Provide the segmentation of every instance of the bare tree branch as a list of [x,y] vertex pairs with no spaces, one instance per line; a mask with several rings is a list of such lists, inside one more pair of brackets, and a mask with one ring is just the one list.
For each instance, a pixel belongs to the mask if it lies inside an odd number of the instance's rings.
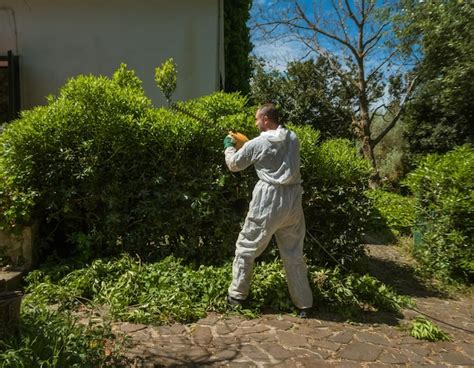
[[384,104],[379,105],[377,108],[375,108],[369,119],[370,121],[370,123],[372,123],[374,118],[375,118],[376,115],[377,117],[377,113],[379,109],[384,108],[388,109],[388,107]]
[[358,55],[357,50],[350,43],[334,34],[326,31],[319,27],[309,20],[302,9],[298,3],[296,3],[297,11],[298,13],[305,22],[312,30],[329,38],[342,44],[348,48],[357,58]]
[[348,43],[350,42],[350,38],[347,31],[347,26],[343,20],[341,13],[338,6],[335,2],[337,0],[331,0],[333,8],[334,8],[338,17],[339,23],[340,24],[344,34],[345,38],[345,39]]
[[345,0],[346,9],[347,9],[349,16],[355,23],[358,26],[356,27],[360,27],[361,23],[360,22],[355,15],[352,10],[348,0]]
[[389,56],[388,56],[373,70],[367,78],[367,81],[369,81],[373,78],[374,78],[377,72],[388,62],[389,62],[398,51],[396,49],[392,51]]
[[[389,23],[388,22],[379,27],[379,28],[375,35],[374,35],[363,43],[363,47],[364,49],[375,40],[374,45],[378,44],[378,43],[383,35],[383,33],[382,33],[385,27],[386,27],[391,24]],[[364,55],[368,54],[366,53],[368,52],[364,52]]]
[[407,90],[404,97],[399,106],[399,108],[397,114],[393,117],[391,122],[387,125],[377,137],[372,140],[372,143],[374,147],[382,140],[385,136],[396,124],[400,118],[405,108],[407,102],[411,96],[413,89],[414,86],[417,78],[415,77],[409,84],[407,88]]
[[308,41],[304,39],[300,39],[301,43],[302,42],[309,48],[326,59],[333,70],[340,78],[348,82],[356,88],[358,88],[358,86],[356,82],[345,73],[344,72],[334,61],[329,52],[318,45],[317,44],[311,45]]

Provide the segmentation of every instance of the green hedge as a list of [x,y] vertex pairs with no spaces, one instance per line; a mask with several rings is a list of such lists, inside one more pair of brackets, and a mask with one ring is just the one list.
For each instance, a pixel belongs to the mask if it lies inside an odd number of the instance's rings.
[[[251,138],[257,135],[254,123],[255,108],[246,106],[247,100],[238,94],[217,93],[180,104],[177,109],[153,108],[141,87],[141,81],[123,65],[112,78],[83,76],[72,79],[60,90],[58,97],[49,98],[48,104],[23,113],[21,118],[10,124],[0,136],[0,226],[11,230],[35,220],[40,221],[43,256],[54,252],[61,256],[74,255],[84,259],[126,251],[135,252],[149,259],[158,259],[171,254],[200,263],[220,263],[233,255],[235,241],[245,214],[256,177],[252,169],[233,174],[225,168],[222,141],[229,129],[239,130]],[[364,195],[369,169],[348,141],[331,141],[318,145],[318,133],[308,128],[294,127],[302,142],[302,169],[305,192],[304,202],[308,227],[335,259],[353,261],[361,254],[360,242],[368,212],[367,200]],[[316,242],[308,241],[307,248],[309,259],[317,263],[334,263]],[[181,110],[199,116],[199,120],[190,117]]]
[[421,244],[415,244],[414,251],[415,255],[423,262],[425,271],[442,277],[455,278],[466,280],[474,276],[474,246],[473,242],[474,230],[474,150],[468,146],[463,146],[443,155],[435,154],[428,155],[407,178],[406,182],[416,197],[416,224],[422,238]]
[[368,190],[366,194],[371,200],[376,210],[371,222],[374,230],[383,230],[384,225],[392,231],[394,235],[411,235],[415,222],[415,198],[400,195],[396,193],[388,192],[382,189],[375,189],[373,190]]

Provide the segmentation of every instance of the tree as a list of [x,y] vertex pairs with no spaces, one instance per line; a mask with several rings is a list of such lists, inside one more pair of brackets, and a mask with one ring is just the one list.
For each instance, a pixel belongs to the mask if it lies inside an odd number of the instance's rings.
[[[394,68],[403,55],[397,46],[391,17],[399,10],[392,5],[393,1],[383,0],[349,0],[307,1],[292,0],[283,2],[275,2],[271,11],[262,8],[258,13],[254,27],[265,40],[283,39],[297,42],[305,48],[309,54],[316,54],[326,59],[334,72],[356,90],[356,97],[353,102],[352,111],[352,123],[356,136],[360,142],[363,155],[372,165],[374,172],[371,182],[375,187],[379,180],[374,152],[375,147],[398,122],[413,88],[414,78],[409,78],[409,73]],[[388,103],[381,102],[389,76],[398,74],[405,76],[392,78],[398,88]],[[371,127],[375,116],[392,116],[382,130],[374,137]]]
[[406,120],[408,124],[407,136],[411,154],[444,153],[459,145],[474,142],[472,124],[474,120],[474,8],[469,1],[436,1],[416,2],[411,0],[404,3],[405,12],[400,20],[404,25],[401,38],[412,43],[415,39],[421,54],[421,60],[417,66],[419,83],[412,100],[408,106]]
[[267,70],[265,62],[261,60],[255,60],[253,75],[251,81],[251,97],[256,104],[260,104],[271,101],[280,106],[283,120],[297,124],[309,125],[320,131],[322,139],[333,138],[351,138],[350,128],[351,122],[350,101],[355,91],[345,84],[333,71],[327,61],[323,57],[316,60],[298,61],[290,62],[285,73],[274,70]]
[[250,17],[250,9],[252,4],[252,0],[224,0],[224,39],[225,61],[225,92],[232,92],[239,91],[246,95],[249,91],[249,81],[251,73],[251,62],[249,56],[253,46],[250,41],[250,32],[247,23]]

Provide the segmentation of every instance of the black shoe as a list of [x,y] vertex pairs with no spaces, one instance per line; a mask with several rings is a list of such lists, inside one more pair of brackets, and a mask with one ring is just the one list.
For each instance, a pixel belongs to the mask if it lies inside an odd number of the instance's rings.
[[227,303],[232,306],[242,306],[244,302],[244,300],[234,298],[228,295],[227,298]]
[[306,319],[310,317],[311,308],[306,308],[302,309],[299,309],[298,312],[298,317],[302,319]]

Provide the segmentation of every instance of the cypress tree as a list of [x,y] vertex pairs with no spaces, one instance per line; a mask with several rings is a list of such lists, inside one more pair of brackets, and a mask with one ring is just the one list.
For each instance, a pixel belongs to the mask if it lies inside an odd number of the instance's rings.
[[231,92],[239,91],[244,94],[248,94],[250,89],[249,82],[251,74],[251,64],[249,56],[253,46],[250,41],[250,32],[247,23],[250,17],[250,11],[252,4],[252,0],[224,0],[224,36],[225,58],[225,86],[224,91]]

